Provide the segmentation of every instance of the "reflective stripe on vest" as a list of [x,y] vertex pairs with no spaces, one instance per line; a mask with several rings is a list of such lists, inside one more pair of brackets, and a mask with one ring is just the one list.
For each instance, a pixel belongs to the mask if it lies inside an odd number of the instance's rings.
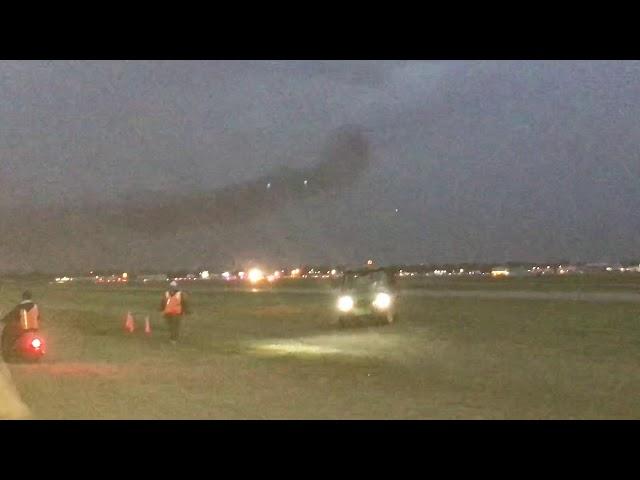
[[167,292],[165,293],[166,301],[164,310],[164,314],[171,315],[182,315],[182,305],[181,292],[177,292],[172,296]]
[[35,329],[39,329],[39,323],[38,316],[39,318],[39,313],[37,305],[34,305],[28,312],[25,308],[20,310],[20,324],[22,328],[26,330]]

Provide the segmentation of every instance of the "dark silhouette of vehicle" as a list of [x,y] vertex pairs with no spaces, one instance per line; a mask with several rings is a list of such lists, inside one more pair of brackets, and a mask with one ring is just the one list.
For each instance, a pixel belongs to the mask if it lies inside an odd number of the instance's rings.
[[368,268],[368,269],[345,271],[342,279],[336,304],[338,312],[338,325],[343,326],[361,321],[373,320],[377,323],[391,324],[397,321],[396,303],[398,297],[395,278],[391,271],[381,268],[376,269]]

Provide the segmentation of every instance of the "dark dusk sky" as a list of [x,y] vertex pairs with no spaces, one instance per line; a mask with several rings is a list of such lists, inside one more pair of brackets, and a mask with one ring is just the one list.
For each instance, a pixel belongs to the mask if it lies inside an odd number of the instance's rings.
[[640,62],[587,61],[451,61],[152,61],[24,61],[0,63],[0,260],[0,271],[80,271],[104,268],[148,269],[242,267],[251,261],[284,266],[303,262],[354,263],[373,257],[381,263],[533,260],[610,261],[640,257]]

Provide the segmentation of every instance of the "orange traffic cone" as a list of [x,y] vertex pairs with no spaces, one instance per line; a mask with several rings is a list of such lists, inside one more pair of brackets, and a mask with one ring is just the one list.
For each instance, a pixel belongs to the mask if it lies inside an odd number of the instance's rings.
[[133,317],[131,314],[131,312],[127,312],[124,328],[126,332],[131,333],[133,333],[135,329],[135,325]]
[[146,316],[145,321],[145,328],[144,330],[145,334],[150,335],[151,333],[151,328],[150,323],[149,316]]

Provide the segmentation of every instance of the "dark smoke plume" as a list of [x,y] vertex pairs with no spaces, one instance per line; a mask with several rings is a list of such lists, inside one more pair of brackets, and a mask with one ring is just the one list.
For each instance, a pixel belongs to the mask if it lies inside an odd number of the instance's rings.
[[186,193],[169,197],[131,195],[113,211],[108,214],[109,222],[138,232],[151,233],[171,232],[177,229],[188,229],[200,226],[228,226],[241,224],[266,215],[286,206],[314,196],[331,196],[351,186],[370,164],[370,148],[364,133],[358,127],[344,127],[330,136],[322,158],[316,165],[302,169],[283,168],[255,180],[232,185],[209,192]]

